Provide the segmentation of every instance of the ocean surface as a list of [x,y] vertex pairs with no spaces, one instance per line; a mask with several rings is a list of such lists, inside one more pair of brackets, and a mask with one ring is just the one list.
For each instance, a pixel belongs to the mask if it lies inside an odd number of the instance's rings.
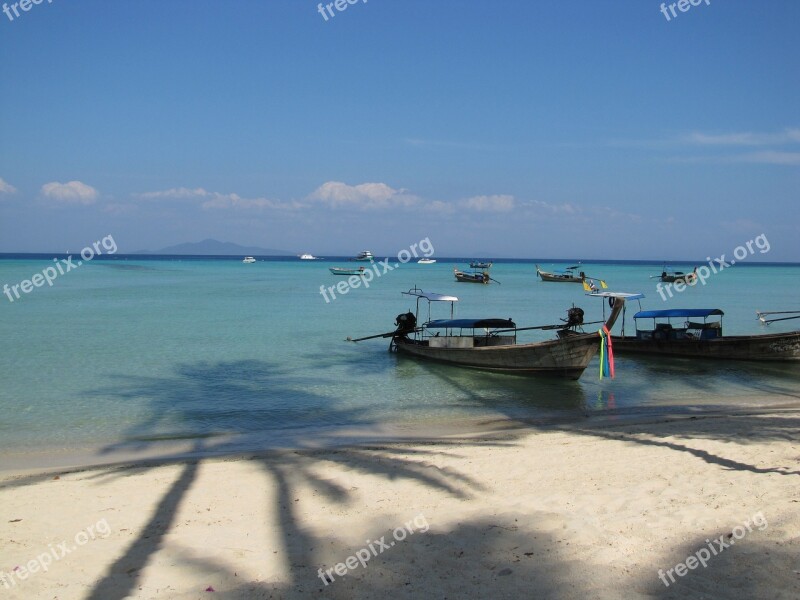
[[[632,415],[662,410],[689,410],[703,406],[748,406],[773,403],[780,394],[800,398],[800,365],[764,365],[657,359],[644,361],[616,358],[617,379],[599,381],[596,358],[578,382],[494,374],[420,362],[390,353],[385,338],[352,344],[344,339],[391,331],[397,314],[414,308],[414,300],[400,293],[414,287],[459,296],[457,316],[513,318],[519,327],[557,323],[574,303],[586,310],[586,321],[602,318],[603,301],[586,297],[581,285],[539,282],[533,260],[496,262],[490,273],[498,282],[487,286],[454,282],[453,266],[465,267],[465,261],[440,259],[433,265],[406,264],[375,277],[368,288],[361,287],[326,303],[319,289],[346,280],[329,274],[330,266],[355,266],[344,259],[303,261],[293,258],[260,259],[254,264],[243,264],[240,258],[114,256],[94,259],[11,302],[6,294],[0,295],[0,455],[14,457],[38,452],[73,453],[92,451],[100,455],[138,451],[171,439],[194,443],[198,449],[214,450],[216,440],[240,439],[242,449],[312,440],[322,431],[388,429],[399,435],[431,427],[509,419],[559,420],[598,415]],[[643,308],[722,308],[724,332],[731,335],[800,329],[800,320],[764,326],[757,322],[755,310],[800,310],[798,265],[739,264],[710,277],[707,281],[663,302],[650,275],[660,274],[663,264],[591,262],[582,266],[588,275],[603,278],[613,291],[644,292]],[[0,284],[16,285],[55,263],[52,256],[0,257]],[[550,339],[552,332],[520,333],[520,340]],[[636,301],[629,309],[625,330],[632,332]],[[561,269],[567,264],[541,260],[543,269]],[[444,306],[434,306],[433,318],[449,316]],[[694,265],[682,264],[675,267],[686,272]]]

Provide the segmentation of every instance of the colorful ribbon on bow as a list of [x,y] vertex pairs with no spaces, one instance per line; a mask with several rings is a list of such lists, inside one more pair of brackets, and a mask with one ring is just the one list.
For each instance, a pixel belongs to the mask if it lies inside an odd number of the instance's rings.
[[611,333],[605,325],[598,332],[601,338],[600,345],[600,379],[602,380],[604,376],[614,378],[615,376],[612,340]]

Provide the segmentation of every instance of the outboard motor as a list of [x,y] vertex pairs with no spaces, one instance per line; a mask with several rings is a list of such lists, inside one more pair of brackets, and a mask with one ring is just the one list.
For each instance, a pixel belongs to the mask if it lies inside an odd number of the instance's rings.
[[567,310],[567,314],[566,327],[576,327],[582,325],[584,322],[584,312],[580,307],[573,307]]
[[396,318],[395,325],[397,326],[396,335],[405,335],[412,332],[416,329],[416,318],[414,313],[410,312],[399,314]]

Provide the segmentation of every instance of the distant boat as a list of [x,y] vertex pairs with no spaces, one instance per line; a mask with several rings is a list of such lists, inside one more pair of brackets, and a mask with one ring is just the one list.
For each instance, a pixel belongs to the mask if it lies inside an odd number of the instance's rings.
[[436,259],[426,258],[422,258],[417,261],[419,265],[420,264],[433,264],[437,262]]
[[491,278],[486,270],[472,273],[461,271],[455,267],[454,272],[455,277],[458,282],[469,282],[474,283],[489,284]]
[[363,275],[365,271],[365,267],[349,268],[332,267],[328,269],[333,275],[346,276],[359,275]]
[[365,262],[370,262],[374,261],[374,256],[370,251],[366,250],[362,251],[354,258],[351,260]]
[[242,262],[246,264],[253,263],[257,262],[255,261],[257,260],[253,257],[249,256],[247,257],[245,257]]
[[[723,336],[721,317],[725,314],[719,309],[671,309],[665,310],[641,311],[635,314],[636,336],[612,336],[614,353],[633,355],[659,355],[692,358],[758,361],[800,361],[800,331],[784,333],[731,336]],[[654,327],[639,328],[639,320],[651,320]],[[719,317],[718,320],[708,321],[709,317]]]
[[[357,341],[373,338],[391,338],[390,350],[417,358],[463,367],[526,375],[542,375],[578,379],[600,347],[601,338],[597,332],[583,333],[584,311],[573,306],[560,324],[519,329],[511,319],[500,318],[468,319],[453,318],[454,305],[459,299],[454,296],[426,293],[416,288],[402,294],[416,297],[416,313],[409,312],[398,315],[395,321],[396,331],[350,340]],[[557,330],[556,338],[548,341],[525,343],[517,343],[517,332],[528,329]],[[419,322],[420,318],[429,317],[432,303],[445,303],[450,303],[450,318]],[[610,330],[625,305],[625,297],[614,297],[612,310],[604,325]],[[423,299],[429,305],[420,311],[420,303]]]
[[477,269],[487,269],[491,268],[493,264],[492,262],[472,261],[470,264],[470,268]]
[[651,276],[651,278],[659,278],[661,282],[670,283],[683,283],[689,285],[694,285],[697,281],[697,267],[695,267],[693,271],[689,273],[684,273],[680,271],[667,271],[665,266],[661,274],[656,276]]
[[320,260],[319,258],[314,256],[311,254],[303,254],[299,256],[300,260]]
[[575,275],[575,271],[576,267],[569,267],[562,272],[555,273],[541,270],[538,264],[536,266],[537,275],[545,282],[583,283],[586,278],[585,273],[581,271],[578,275]]

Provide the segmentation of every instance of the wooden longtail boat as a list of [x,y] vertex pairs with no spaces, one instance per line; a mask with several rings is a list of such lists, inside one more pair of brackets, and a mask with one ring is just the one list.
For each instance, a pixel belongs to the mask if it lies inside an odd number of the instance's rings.
[[[391,337],[390,349],[409,356],[464,367],[526,375],[543,375],[578,379],[599,349],[601,338],[597,332],[583,333],[583,310],[574,307],[568,311],[568,318],[558,325],[518,328],[511,319],[453,319],[453,313],[458,297],[424,292],[415,288],[403,294],[416,297],[416,313],[399,314],[395,321],[397,328],[394,332],[370,337]],[[557,339],[531,343],[517,343],[517,332],[530,329],[557,330]],[[626,297],[640,297],[635,295],[605,293],[602,297],[612,297],[613,305],[605,326],[610,330],[623,308]],[[450,303],[450,319],[430,320],[431,303]],[[419,327],[421,300],[428,303],[428,320]]]
[[[725,314],[719,309],[673,309],[669,310],[641,311],[635,314],[636,336],[612,336],[615,354],[640,355],[653,355],[730,360],[765,361],[800,361],[800,331],[785,333],[727,336],[723,336],[721,318]],[[653,320],[653,327],[640,329],[639,320]],[[708,317],[721,317],[716,320],[708,321]]]
[[658,278],[661,282],[670,283],[683,283],[687,285],[694,285],[697,281],[697,277],[696,273],[698,268],[696,266],[693,271],[689,273],[684,273],[680,271],[667,271],[665,267],[661,274],[656,276],[651,276],[651,278]]
[[470,263],[470,268],[477,269],[487,269],[491,268],[493,264],[492,262],[477,261],[473,261],[471,262]]
[[455,267],[454,272],[455,277],[458,282],[469,282],[474,283],[489,284],[491,278],[489,275],[488,271],[478,271],[472,273],[461,271]]
[[334,275],[344,276],[359,275],[363,275],[365,271],[365,267],[351,268],[332,267],[328,270]]
[[584,272],[580,272],[579,275],[575,275],[574,267],[570,267],[561,273],[554,273],[541,270],[538,264],[536,266],[537,275],[541,278],[542,281],[552,282],[581,283],[587,278]]

